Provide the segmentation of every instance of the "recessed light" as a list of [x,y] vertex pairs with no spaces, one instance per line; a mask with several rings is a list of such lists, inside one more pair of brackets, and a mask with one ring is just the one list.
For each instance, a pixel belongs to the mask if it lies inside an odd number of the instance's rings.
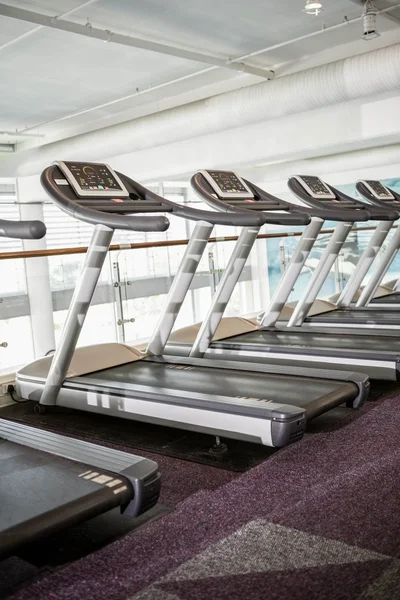
[[303,10],[306,14],[318,16],[322,10],[322,3],[316,0],[306,0],[306,4]]

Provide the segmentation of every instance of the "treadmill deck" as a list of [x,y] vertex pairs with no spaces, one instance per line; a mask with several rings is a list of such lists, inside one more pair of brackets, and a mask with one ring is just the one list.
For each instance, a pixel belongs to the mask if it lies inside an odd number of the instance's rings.
[[400,337],[373,336],[372,340],[368,333],[354,335],[337,333],[333,330],[328,332],[315,332],[310,329],[296,331],[292,329],[284,330],[273,331],[265,330],[258,330],[235,336],[219,342],[213,342],[212,348],[217,348],[235,350],[252,349],[256,350],[263,346],[265,350],[271,352],[275,349],[280,352],[310,355],[345,356],[376,360],[400,360]]
[[389,329],[393,327],[400,327],[400,311],[394,310],[387,310],[372,307],[371,309],[363,308],[337,309],[310,317],[305,320],[305,324],[316,323],[322,325],[336,323],[343,325],[347,324],[351,325],[355,324],[361,327],[364,325],[374,325],[387,326]]
[[355,398],[359,392],[357,386],[353,382],[314,378],[291,376],[290,372],[286,375],[267,374],[250,371],[236,371],[233,364],[231,369],[226,369],[195,366],[189,367],[155,361],[149,358],[143,360],[96,372],[83,377],[67,380],[73,383],[90,384],[90,382],[107,385],[109,381],[120,384],[119,388],[126,393],[131,387],[133,392],[136,385],[156,387],[160,392],[164,389],[186,392],[206,394],[212,402],[212,396],[220,395],[243,399],[247,398],[265,400],[280,404],[297,406],[305,409],[309,418],[314,417],[315,405],[328,407],[335,406]]
[[393,292],[393,293],[383,296],[371,299],[371,304],[385,304],[389,305],[391,304],[398,305],[398,309],[400,310],[400,293],[398,292]]

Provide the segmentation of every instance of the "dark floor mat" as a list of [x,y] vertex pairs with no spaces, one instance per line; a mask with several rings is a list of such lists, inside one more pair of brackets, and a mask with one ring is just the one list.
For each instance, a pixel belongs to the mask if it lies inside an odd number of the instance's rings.
[[[43,415],[34,414],[32,402],[23,402],[7,407],[1,411],[0,416],[66,435],[78,437],[105,444],[117,448],[122,446],[136,452],[145,451],[199,463],[235,472],[244,472],[264,461],[279,450],[253,443],[230,439],[223,439],[221,446],[215,447],[215,437],[210,435],[128,420],[58,407]],[[354,412],[350,409],[339,407],[313,420],[308,426],[310,433],[317,433],[333,425],[341,427],[341,422]]]
[[260,463],[277,451],[272,448],[236,440],[222,440],[222,446],[214,449],[215,441],[214,436],[156,425],[58,407],[42,415],[37,415],[33,410],[33,403],[23,402],[1,409],[0,417],[12,419],[29,425],[46,429],[62,434],[110,445],[115,448],[121,447],[130,448],[135,452],[145,451],[212,466],[235,472],[244,472]]
[[35,566],[28,563],[18,557],[11,557],[0,562],[0,599],[6,599],[7,595],[26,584],[30,584],[38,575],[39,571]]
[[169,509],[158,504],[151,510],[137,518],[131,518],[122,516],[117,508],[94,518],[29,545],[24,548],[15,556],[0,562],[0,598],[4,598],[12,592],[53,571],[92,553],[114,541],[132,533],[140,527],[169,513]]

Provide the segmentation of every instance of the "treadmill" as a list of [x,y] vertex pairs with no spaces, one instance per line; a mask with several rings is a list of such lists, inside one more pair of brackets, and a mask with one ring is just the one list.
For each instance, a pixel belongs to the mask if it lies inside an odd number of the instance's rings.
[[[165,346],[215,224],[243,226],[256,237],[261,225],[267,222],[275,223],[306,224],[311,220],[306,211],[292,215],[239,210],[227,205],[222,212],[200,210],[180,205],[163,198],[105,164],[60,161],[45,169],[41,177],[42,185],[57,207],[76,218],[95,225],[84,266],[73,296],[59,345],[54,356],[40,359],[21,369],[16,376],[17,391],[21,397],[34,400],[38,411],[57,405],[215,435],[239,439],[279,448],[302,438],[307,420],[344,403],[355,408],[363,404],[369,392],[369,381],[365,375],[318,370],[263,365],[189,357],[173,357],[163,354]],[[80,348],[76,346],[115,229],[129,230],[140,225],[141,230],[166,229],[168,222],[163,213],[196,221],[196,226],[168,295],[166,304],[155,332],[146,351],[124,344],[112,343]]]
[[[372,219],[380,222],[361,259],[357,263],[355,271],[336,303],[326,300],[318,303],[317,296],[340,252],[354,223],[339,224],[326,247],[308,285],[296,306],[288,322],[288,326],[340,328],[359,330],[368,329],[389,330],[390,333],[400,329],[400,311],[388,310],[386,306],[382,308],[378,306],[364,306],[370,290],[375,291],[384,274],[381,264],[376,270],[366,289],[362,293],[356,305],[351,307],[351,300],[358,290],[359,286],[379,248],[375,242],[382,239],[381,244],[399,215],[400,204],[395,203],[395,197],[379,201],[374,198],[369,199],[368,205],[350,197],[315,177],[305,176],[294,176],[288,180],[289,189],[301,200],[307,203],[311,197],[318,202],[331,202],[344,201],[367,209]],[[393,254],[389,251],[388,256],[383,262],[383,266]],[[310,315],[311,308],[314,314]],[[398,244],[398,239],[394,241]]]
[[[357,266],[358,278],[353,282],[349,281],[338,302],[342,306],[349,306],[355,300],[355,307],[365,307],[400,311],[400,279],[382,285],[383,279],[397,255],[400,247],[400,230],[398,226],[393,234],[384,253],[380,258],[378,264],[374,261],[375,268],[370,279],[363,289],[359,288],[373,260],[378,253],[395,221],[380,223],[370,240]],[[369,202],[376,205],[392,206],[396,210],[400,210],[400,195],[379,181],[373,180],[359,180],[356,185],[357,191]]]
[[[177,332],[172,336],[167,348],[168,353],[193,356],[214,357],[221,359],[283,366],[287,369],[318,367],[364,372],[374,379],[398,380],[400,370],[400,339],[395,332],[369,330],[354,330],[347,328],[299,327],[310,309],[320,313],[325,307],[325,301],[313,302],[334,261],[335,244],[340,245],[342,239],[356,220],[362,221],[370,218],[370,213],[378,216],[378,208],[368,206],[367,214],[365,204],[334,194],[317,178],[306,177],[304,184],[314,189],[316,198],[304,193],[306,208],[313,218],[303,233],[280,282],[260,322],[249,319],[230,318],[222,319],[230,295],[240,276],[241,270],[235,266],[237,259],[243,252],[243,241],[249,246],[249,242],[243,235],[239,239],[225,270],[211,305],[203,323]],[[207,170],[196,173],[191,180],[192,186],[204,201],[218,210],[224,210],[227,205],[235,208],[246,206],[253,211],[262,210],[269,204],[275,204],[280,210],[303,211],[304,207],[284,202],[230,171]],[[325,220],[338,221],[339,225],[329,241],[322,268],[303,296],[303,303],[296,305],[297,313],[287,306],[287,301],[323,225]],[[238,186],[237,181],[246,189],[247,198],[242,198],[240,203],[234,199]],[[296,192],[301,185],[300,177],[295,179]],[[396,218],[398,213],[392,213],[391,217]]]
[[[32,427],[6,419],[0,419],[0,560],[16,553],[24,545],[117,507],[126,515],[134,517],[148,510],[157,503],[160,490],[160,476],[156,462],[144,458]],[[47,230],[41,221],[6,221],[0,219],[0,236],[21,239],[41,239]]]

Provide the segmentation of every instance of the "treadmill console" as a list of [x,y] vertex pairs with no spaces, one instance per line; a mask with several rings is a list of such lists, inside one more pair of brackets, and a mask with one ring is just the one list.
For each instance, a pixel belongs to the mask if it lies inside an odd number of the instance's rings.
[[108,165],[99,163],[70,162],[56,161],[54,164],[58,166],[73,189],[78,197],[86,198],[89,197],[97,198],[102,197],[128,197],[129,194],[125,186],[119,177]]
[[315,176],[306,176],[294,175],[293,178],[297,180],[304,189],[313,199],[320,200],[328,200],[332,201],[336,200],[336,196],[329,186],[322,181],[319,177]]
[[230,203],[236,200],[243,200],[244,198],[249,200],[254,199],[254,194],[242,179],[232,171],[210,170],[202,170],[200,172],[220,199],[229,199]]
[[[192,179],[192,184],[202,198],[211,206],[215,209],[220,210],[220,205],[234,207],[235,210],[242,209],[261,212],[288,211],[288,203],[285,202],[271,195],[243,179],[233,171],[211,170],[203,170],[196,173]],[[204,180],[205,186],[198,185],[194,182],[198,176]]]
[[396,201],[395,197],[389,189],[384,185],[380,182],[375,180],[360,180],[359,183],[363,184],[375,199],[382,201]]
[[73,212],[77,207],[108,213],[126,215],[144,213],[155,213],[172,212],[170,206],[163,204],[162,200],[157,197],[151,198],[146,196],[146,189],[137,184],[124,175],[116,172],[107,164],[101,163],[70,161],[57,161],[42,172],[41,179],[42,185],[59,207],[69,213]]

